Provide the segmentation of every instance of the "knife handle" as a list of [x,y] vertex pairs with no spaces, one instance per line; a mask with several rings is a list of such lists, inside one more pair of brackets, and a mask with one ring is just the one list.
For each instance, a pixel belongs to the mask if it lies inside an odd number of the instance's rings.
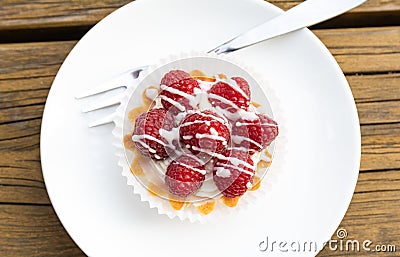
[[307,0],[283,13],[262,24],[257,26],[250,30],[241,34],[225,43],[210,51],[218,54],[222,53],[231,52],[256,43],[303,28],[319,23],[341,14],[365,2],[367,0]]

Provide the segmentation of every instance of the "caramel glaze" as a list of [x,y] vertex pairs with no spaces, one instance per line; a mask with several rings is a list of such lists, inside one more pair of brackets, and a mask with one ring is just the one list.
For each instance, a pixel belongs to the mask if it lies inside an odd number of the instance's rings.
[[257,165],[257,170],[269,167],[271,163],[272,162],[268,162],[264,160],[260,160]]
[[[193,71],[189,72],[190,76],[195,79],[209,82],[215,82],[216,80],[217,79],[213,76],[207,76],[206,74],[199,70],[191,70]],[[227,76],[224,74],[218,74],[218,77],[221,79],[227,79]]]
[[181,210],[186,204],[186,203],[181,201],[177,201],[170,199],[169,202],[171,206],[174,210]]
[[221,199],[224,204],[229,207],[235,207],[237,205],[240,198],[241,197],[231,198],[230,198],[223,196],[222,195]]
[[251,101],[251,104],[256,108],[260,107],[262,105],[256,102],[252,101]]
[[[178,199],[151,182],[148,182],[148,191],[150,195],[164,197],[168,198],[171,206],[174,210],[181,210],[189,206],[191,203]],[[136,176],[145,176],[140,164],[143,160],[143,156],[137,153],[132,140],[132,133],[131,133],[124,136],[124,146],[129,150],[133,152],[135,157],[131,165],[131,172]],[[128,118],[133,127],[135,125],[135,121],[139,115],[154,107],[155,103],[153,99],[149,99],[146,95],[146,90],[149,89],[159,89],[154,86],[149,86],[147,89],[142,92],[142,105],[131,110],[128,114]],[[214,199],[210,199],[205,203],[194,207],[203,215],[209,215],[215,208],[216,202]],[[204,81],[215,82],[217,78],[208,76],[200,70],[194,70],[189,73],[194,79],[196,79]],[[238,204],[240,197],[230,198],[223,196],[220,198],[224,204],[229,207],[234,207]],[[255,176],[253,179],[253,187],[248,191],[254,191],[260,188],[260,178]],[[269,167],[271,163],[261,159],[257,165],[257,170],[260,169]],[[223,74],[218,74],[219,79],[227,79],[227,76]],[[269,157],[272,157],[268,150],[264,150],[264,154]],[[252,105],[257,108],[261,105],[252,101]]]
[[[124,136],[123,141],[125,148],[133,152],[134,154],[134,158],[131,164],[130,171],[136,176],[143,176],[145,175],[141,167],[141,162],[146,161],[143,157],[143,156],[137,153],[135,149],[134,143],[132,140],[132,133],[131,133]],[[133,127],[134,126],[136,118],[141,114],[152,108],[155,104],[153,100],[148,98],[146,95],[146,90],[149,89],[155,89],[159,90],[154,86],[149,86],[147,89],[142,92],[142,105],[131,110],[128,114],[128,118]]]
[[[138,177],[143,177],[146,175],[141,167],[142,166],[141,163],[143,160],[143,158],[134,158],[133,162],[132,160],[130,171],[131,169],[132,174]],[[135,152],[133,153],[136,155],[139,153]]]
[[143,157],[137,153],[135,149],[134,142],[132,141],[131,134],[127,134],[129,135],[125,135],[123,140],[125,148],[133,152],[135,157],[134,158],[131,164],[130,169],[133,175],[140,177],[144,176],[144,174],[143,169],[142,169],[140,164],[143,160]]
[[159,187],[151,182],[148,182],[148,186],[147,184],[149,194],[153,196],[158,196],[164,198],[168,198],[169,194],[169,193]]
[[212,199],[210,199],[210,200],[203,204],[198,206],[196,206],[196,208],[200,214],[207,215],[210,213],[214,210],[216,202]]
[[133,152],[135,151],[135,148],[134,143],[132,139],[132,135],[130,134],[128,134],[124,136],[123,141],[125,148]]
[[253,179],[253,185],[251,189],[248,190],[251,191],[255,191],[260,188],[261,183],[260,185],[261,180],[260,178],[255,176]]
[[149,89],[155,89],[159,90],[154,86],[149,86],[148,88],[143,91],[141,96],[142,98],[142,105],[132,109],[128,114],[128,118],[132,125],[133,126],[135,125],[135,121],[139,115],[145,112],[154,107],[155,103],[152,99],[149,99],[146,95],[146,90]]

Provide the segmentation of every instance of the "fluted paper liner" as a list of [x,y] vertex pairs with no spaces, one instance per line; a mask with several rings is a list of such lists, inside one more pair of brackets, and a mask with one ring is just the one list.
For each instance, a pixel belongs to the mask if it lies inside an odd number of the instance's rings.
[[[156,208],[159,214],[164,214],[171,219],[177,217],[181,220],[197,221],[203,223],[216,221],[234,212],[241,212],[253,204],[261,203],[260,199],[265,199],[272,186],[278,179],[284,171],[284,159],[286,135],[284,115],[284,109],[279,104],[279,98],[267,82],[267,81],[252,69],[230,57],[213,54],[207,54],[192,53],[188,54],[182,54],[163,59],[157,64],[142,72],[135,86],[128,87],[119,107],[117,109],[114,121],[116,126],[113,131],[114,138],[115,154],[119,159],[118,164],[122,169],[122,174],[127,180],[127,185],[132,187],[134,193],[140,195],[141,201],[148,202],[150,208]],[[229,207],[224,205],[220,199],[216,199],[216,204],[214,210],[207,215],[202,214],[191,204],[179,210],[175,210],[171,205],[169,201],[163,198],[150,194],[147,188],[131,171],[131,162],[134,156],[134,153],[126,149],[123,142],[125,135],[132,132],[133,128],[127,117],[129,111],[134,108],[140,106],[141,100],[140,96],[142,91],[148,86],[153,85],[159,85],[161,79],[165,73],[175,69],[180,69],[188,72],[194,70],[200,70],[210,77],[219,74],[224,74],[228,77],[239,76],[245,78],[249,83],[251,91],[251,101],[258,102],[261,106],[262,112],[273,118],[278,123],[279,129],[279,135],[268,149],[272,156],[272,162],[271,166],[267,168],[267,175],[261,178],[261,184],[258,190],[252,191],[247,191],[240,199],[236,207]],[[153,83],[144,85],[150,81]],[[149,162],[152,161],[149,157]]]

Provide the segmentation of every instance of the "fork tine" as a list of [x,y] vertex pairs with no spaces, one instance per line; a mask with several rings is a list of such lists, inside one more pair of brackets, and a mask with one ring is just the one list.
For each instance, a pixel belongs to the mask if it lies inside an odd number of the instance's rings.
[[102,101],[98,101],[91,105],[82,109],[82,112],[85,113],[93,111],[100,109],[118,104],[121,102],[121,98],[123,97],[123,94],[119,94],[110,98],[106,98],[106,99]]
[[116,84],[114,80],[111,80],[106,82],[101,83],[98,87],[93,88],[89,88],[89,89],[75,96],[76,99],[79,99],[105,92],[111,90],[123,87],[125,86],[117,83]]
[[126,71],[121,73],[102,83],[96,87],[87,89],[87,90],[75,96],[76,99],[79,99],[105,92],[111,90],[116,89],[122,87],[126,87],[129,85],[124,85],[117,82],[120,82],[121,76],[125,76],[125,77],[134,79],[138,78],[140,73],[148,68],[148,66],[140,66],[142,67],[137,67]]
[[110,123],[112,123],[114,122],[115,114],[116,113],[113,113],[109,114],[109,115],[92,122],[88,125],[89,127],[90,128],[91,128],[103,125]]

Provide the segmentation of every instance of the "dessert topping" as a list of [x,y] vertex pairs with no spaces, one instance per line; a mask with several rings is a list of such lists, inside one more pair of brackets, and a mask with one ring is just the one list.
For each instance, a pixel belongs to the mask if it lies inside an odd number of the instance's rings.
[[184,198],[190,195],[197,191],[201,186],[205,179],[205,175],[206,171],[201,163],[192,157],[188,155],[182,155],[170,163],[170,164],[167,168],[165,179],[165,182],[171,194]]

